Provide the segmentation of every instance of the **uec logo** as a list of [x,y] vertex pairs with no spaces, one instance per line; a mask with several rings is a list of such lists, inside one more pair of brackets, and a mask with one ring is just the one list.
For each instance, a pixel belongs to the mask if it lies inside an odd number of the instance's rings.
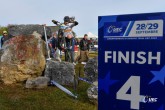
[[142,102],[147,103],[152,103],[157,102],[158,98],[153,98],[150,96],[145,96],[142,100]]
[[111,26],[113,25],[109,26],[108,31],[108,33],[117,33],[122,32],[122,28],[118,28],[115,26]]

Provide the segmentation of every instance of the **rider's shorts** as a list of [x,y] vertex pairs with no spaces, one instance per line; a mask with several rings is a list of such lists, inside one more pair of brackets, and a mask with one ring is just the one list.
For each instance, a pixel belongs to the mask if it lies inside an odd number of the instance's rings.
[[70,34],[71,34],[73,38],[73,33],[71,32],[64,32],[64,37],[66,37]]

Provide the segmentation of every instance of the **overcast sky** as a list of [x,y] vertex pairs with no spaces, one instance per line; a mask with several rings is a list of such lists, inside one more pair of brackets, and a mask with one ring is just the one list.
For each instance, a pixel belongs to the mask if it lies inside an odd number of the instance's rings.
[[44,0],[0,0],[0,24],[1,26],[5,26],[9,24],[43,24],[52,25],[54,24],[50,21],[53,19],[57,20],[61,22],[63,21],[63,17],[67,15],[68,16],[75,16],[76,19],[79,23],[80,24],[73,29],[77,34],[78,35],[82,35],[86,33],[91,32],[97,35],[98,34],[97,29],[98,31],[98,16],[105,15],[110,15],[127,14],[138,13],[159,12],[165,12],[165,0],[96,0]]

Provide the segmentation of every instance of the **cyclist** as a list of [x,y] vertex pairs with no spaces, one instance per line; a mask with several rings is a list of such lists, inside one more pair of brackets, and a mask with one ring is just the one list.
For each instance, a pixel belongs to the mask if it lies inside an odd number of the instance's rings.
[[65,50],[65,61],[68,61],[74,63],[74,50],[75,40],[72,29],[74,26],[78,25],[78,22],[73,20],[75,19],[73,18],[68,17],[70,16],[65,16],[64,19],[64,23],[62,23],[62,24],[57,21],[53,20],[52,21],[53,23],[60,27],[58,34],[59,44],[59,48]]

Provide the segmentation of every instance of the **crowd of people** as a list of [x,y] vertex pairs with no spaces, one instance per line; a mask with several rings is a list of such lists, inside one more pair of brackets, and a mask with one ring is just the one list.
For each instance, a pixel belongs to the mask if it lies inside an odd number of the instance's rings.
[[66,39],[66,48],[60,46],[62,45],[60,40],[61,39],[57,37],[57,33],[53,33],[51,38],[48,41],[50,48],[51,52],[50,52],[52,57],[59,61],[61,61],[60,59],[60,55],[61,57],[63,52],[65,56],[65,61],[70,62],[72,62],[74,65],[79,62],[87,62],[89,58],[89,43],[90,43],[88,39],[88,35],[86,34],[85,34],[83,39],[80,39],[72,37],[71,39]]
[[[61,58],[63,52],[65,55],[65,61],[72,62],[74,65],[79,62],[87,62],[89,58],[89,47],[90,41],[88,40],[88,36],[89,35],[85,34],[83,39],[75,38],[73,35],[73,37],[69,35],[68,36],[67,38],[66,36],[66,46],[64,49],[64,45],[62,43],[60,38],[58,38],[58,34],[59,33],[55,32],[53,33],[52,34],[52,38],[51,36],[49,40],[48,38],[48,42],[50,49],[51,57],[55,58],[56,60],[61,61],[60,56]],[[0,48],[1,50],[2,46],[7,39],[8,38],[8,34],[7,31],[3,31],[3,33],[2,37],[0,37]]]
[[[73,63],[75,65],[79,62],[87,62],[89,58],[89,50],[91,42],[91,40],[88,40],[88,36],[89,35],[85,34],[83,39],[81,39],[75,38],[75,37],[72,30],[73,27],[78,25],[78,22],[73,20],[73,19],[68,16],[65,16],[64,19],[64,23],[59,23],[58,21],[52,20],[53,23],[60,27],[60,28],[57,32],[53,32],[52,35],[48,41],[46,41],[48,44],[50,48],[50,52],[49,52],[51,57],[55,58],[56,60],[61,61],[61,58],[63,52],[65,56],[65,61]],[[8,38],[8,34],[7,31],[3,31],[3,35],[4,36],[0,37],[0,48],[1,50],[2,46],[7,39]]]

